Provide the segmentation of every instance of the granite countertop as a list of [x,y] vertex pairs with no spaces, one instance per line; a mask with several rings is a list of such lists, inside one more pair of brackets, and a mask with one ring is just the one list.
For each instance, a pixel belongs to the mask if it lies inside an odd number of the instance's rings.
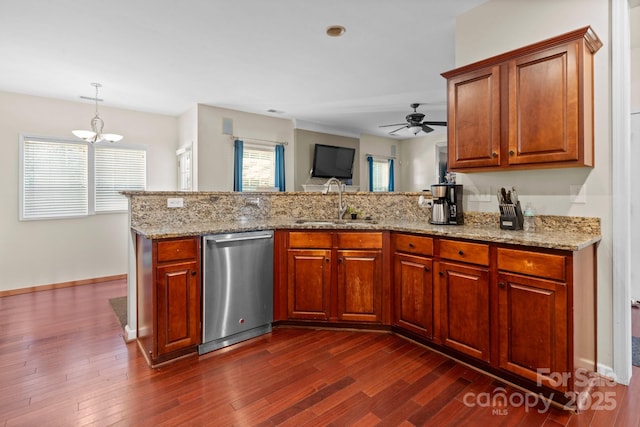
[[522,231],[502,230],[498,226],[488,225],[432,225],[425,221],[388,220],[382,221],[362,221],[319,219],[302,220],[294,218],[285,218],[281,219],[244,219],[235,221],[213,222],[194,222],[178,225],[146,226],[131,227],[134,231],[148,238],[154,239],[237,232],[266,229],[348,230],[379,231],[399,231],[443,237],[465,239],[491,243],[504,243],[535,247],[574,251],[580,250],[600,241],[602,235],[559,230],[554,231],[526,232]]

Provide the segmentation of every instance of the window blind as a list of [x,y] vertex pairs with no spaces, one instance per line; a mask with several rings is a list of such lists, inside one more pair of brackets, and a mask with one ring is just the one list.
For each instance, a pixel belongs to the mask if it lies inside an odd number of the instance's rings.
[[389,181],[389,166],[387,160],[383,160],[373,159],[373,187],[372,191],[377,192],[384,192],[389,191],[388,185]]
[[254,191],[260,187],[273,187],[275,180],[275,151],[274,147],[255,147],[245,144],[244,147],[243,158],[242,181],[242,187],[243,191]]
[[32,140],[24,140],[22,156],[22,179],[23,183],[21,219],[34,219],[79,216],[88,215],[88,163],[87,146],[83,144],[67,143]]
[[95,146],[95,212],[110,212],[127,210],[128,206],[126,197],[119,193],[124,190],[146,190],[146,151],[142,150]]

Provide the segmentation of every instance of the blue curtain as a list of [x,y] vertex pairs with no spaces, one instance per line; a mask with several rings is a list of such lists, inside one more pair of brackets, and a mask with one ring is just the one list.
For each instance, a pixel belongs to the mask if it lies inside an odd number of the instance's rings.
[[372,192],[373,190],[373,157],[369,156],[367,158],[369,173],[369,191]]
[[393,158],[388,160],[389,166],[389,176],[388,191],[393,192],[394,190],[394,162]]
[[285,192],[285,176],[284,153],[284,144],[279,144],[275,146],[275,185],[281,192]]
[[234,191],[242,192],[242,180],[243,158],[243,141],[239,140],[235,140],[234,145]]

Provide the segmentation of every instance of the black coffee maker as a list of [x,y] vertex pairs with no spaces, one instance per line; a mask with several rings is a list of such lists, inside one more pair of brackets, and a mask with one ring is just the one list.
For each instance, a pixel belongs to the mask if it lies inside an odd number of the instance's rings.
[[434,224],[453,225],[462,225],[464,222],[463,205],[462,201],[463,197],[463,185],[444,183],[442,184],[435,184],[431,186],[431,190],[433,198],[432,213],[430,223]]

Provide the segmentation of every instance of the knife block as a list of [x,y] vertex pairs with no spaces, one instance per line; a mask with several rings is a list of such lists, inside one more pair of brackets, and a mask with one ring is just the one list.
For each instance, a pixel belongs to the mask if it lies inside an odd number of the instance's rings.
[[521,207],[519,200],[516,204],[511,203],[509,204],[499,204],[500,212],[500,228],[510,230],[523,230],[523,225],[524,219]]

